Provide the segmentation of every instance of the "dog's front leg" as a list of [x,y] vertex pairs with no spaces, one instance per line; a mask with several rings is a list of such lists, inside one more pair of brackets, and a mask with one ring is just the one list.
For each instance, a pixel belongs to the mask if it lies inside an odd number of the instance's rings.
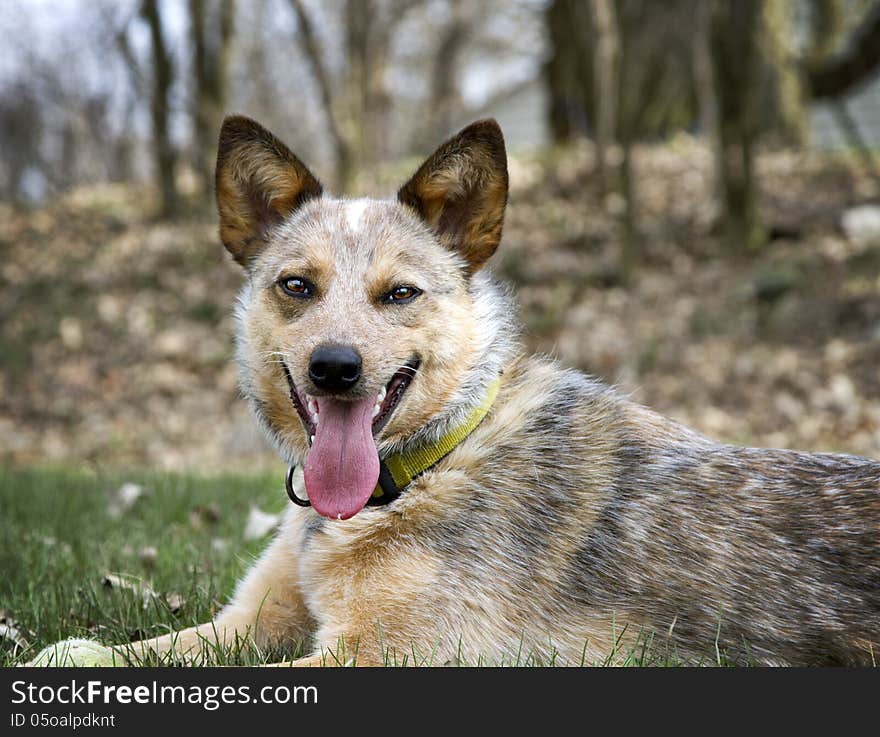
[[[329,663],[324,655],[312,655],[307,657],[302,658],[291,661],[285,661],[268,664],[264,667],[330,667],[346,664],[337,664],[332,658]],[[350,661],[349,665],[355,665],[356,663]]]
[[121,654],[130,662],[148,661],[156,658],[160,664],[178,663],[198,664],[206,658],[212,649],[223,648],[235,644],[237,636],[242,638],[246,635],[243,630],[239,633],[236,627],[226,624],[222,624],[219,619],[214,621],[205,623],[182,630],[122,645],[113,646],[115,650]]
[[314,630],[314,623],[306,607],[298,584],[296,560],[289,547],[296,536],[289,521],[240,583],[231,601],[213,621],[180,631],[119,646],[115,649],[130,658],[143,659],[151,655],[156,656],[164,663],[169,661],[195,664],[212,661],[212,653],[234,651],[239,645],[248,641],[261,648],[290,646],[291,650],[310,637]]
[[[265,667],[378,667],[387,665],[389,660],[393,660],[393,655],[389,656],[382,642],[381,629],[376,621],[368,616],[364,622],[357,617],[348,617],[344,622],[331,616],[335,623],[323,626],[315,634],[315,645],[310,655],[298,659],[269,664]],[[422,629],[427,631],[431,628],[426,622]],[[335,614],[346,614],[340,611]]]

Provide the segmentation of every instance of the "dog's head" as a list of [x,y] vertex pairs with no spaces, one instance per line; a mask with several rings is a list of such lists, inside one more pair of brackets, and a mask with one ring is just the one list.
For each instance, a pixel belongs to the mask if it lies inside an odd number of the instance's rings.
[[239,351],[244,389],[278,445],[305,462],[305,483],[313,507],[325,516],[347,518],[361,510],[375,487],[379,471],[378,448],[401,443],[443,412],[474,365],[485,329],[474,306],[472,281],[499,245],[508,185],[504,139],[495,121],[479,121],[461,131],[430,156],[392,200],[343,200],[327,197],[317,179],[287,147],[257,123],[237,116],[226,118],[220,136],[216,181],[221,240],[249,276],[239,307]]

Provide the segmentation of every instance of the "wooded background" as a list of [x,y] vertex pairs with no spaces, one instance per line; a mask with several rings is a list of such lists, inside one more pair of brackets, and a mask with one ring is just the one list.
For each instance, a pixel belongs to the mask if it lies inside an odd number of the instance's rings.
[[0,7],[0,242],[0,381],[0,438],[4,459],[110,459],[175,465],[226,458],[245,447],[242,410],[236,403],[228,312],[239,277],[217,243],[212,188],[216,137],[224,113],[240,112],[259,120],[289,144],[337,195],[390,195],[417,162],[456,129],[479,117],[497,116],[507,135],[511,158],[512,204],[497,268],[518,287],[529,345],[620,384],[637,398],[728,440],[880,454],[880,221],[880,166],[880,2],[864,0],[181,0],[6,0]]

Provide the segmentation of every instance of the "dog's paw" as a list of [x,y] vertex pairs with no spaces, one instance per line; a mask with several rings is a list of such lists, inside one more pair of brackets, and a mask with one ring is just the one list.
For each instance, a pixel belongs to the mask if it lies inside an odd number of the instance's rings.
[[27,667],[124,667],[128,665],[126,660],[118,651],[94,641],[82,639],[69,639],[48,646],[38,653],[36,657],[26,664]]

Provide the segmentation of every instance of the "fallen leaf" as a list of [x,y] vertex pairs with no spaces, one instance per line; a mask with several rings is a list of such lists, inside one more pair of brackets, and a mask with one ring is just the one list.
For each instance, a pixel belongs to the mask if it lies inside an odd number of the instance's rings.
[[141,596],[144,608],[147,608],[151,603],[159,598],[159,595],[147,584],[139,579],[131,577],[127,578],[119,574],[107,573],[102,580],[102,586],[106,589],[113,589],[129,591]]
[[207,526],[214,526],[220,519],[220,512],[216,503],[203,506],[197,506],[190,512],[189,519],[190,526],[195,530],[199,530]]
[[65,542],[60,542],[55,538],[51,536],[40,536],[37,538],[44,546],[54,548],[56,547],[65,554],[70,554],[72,550],[71,546]]
[[280,515],[268,513],[261,510],[256,505],[251,505],[248,517],[243,534],[244,540],[252,540],[261,538],[267,535],[277,527],[280,521]]
[[841,226],[847,238],[858,243],[867,245],[880,244],[880,207],[872,204],[867,204],[850,208],[844,211],[841,217]]
[[143,546],[138,553],[138,557],[142,565],[150,569],[154,568],[158,557],[158,551],[156,547],[152,546]]
[[21,631],[21,630],[9,623],[0,623],[0,640],[4,641],[8,641],[12,643],[14,651],[27,647],[28,643]]
[[172,613],[177,614],[185,605],[186,601],[180,594],[173,592],[168,592],[163,596]]
[[7,624],[0,624],[0,640],[7,640],[13,643],[15,649],[27,647],[28,643],[19,629]]
[[107,512],[110,517],[115,518],[119,518],[134,505],[139,498],[145,494],[144,488],[138,484],[126,482],[113,493],[107,507]]

